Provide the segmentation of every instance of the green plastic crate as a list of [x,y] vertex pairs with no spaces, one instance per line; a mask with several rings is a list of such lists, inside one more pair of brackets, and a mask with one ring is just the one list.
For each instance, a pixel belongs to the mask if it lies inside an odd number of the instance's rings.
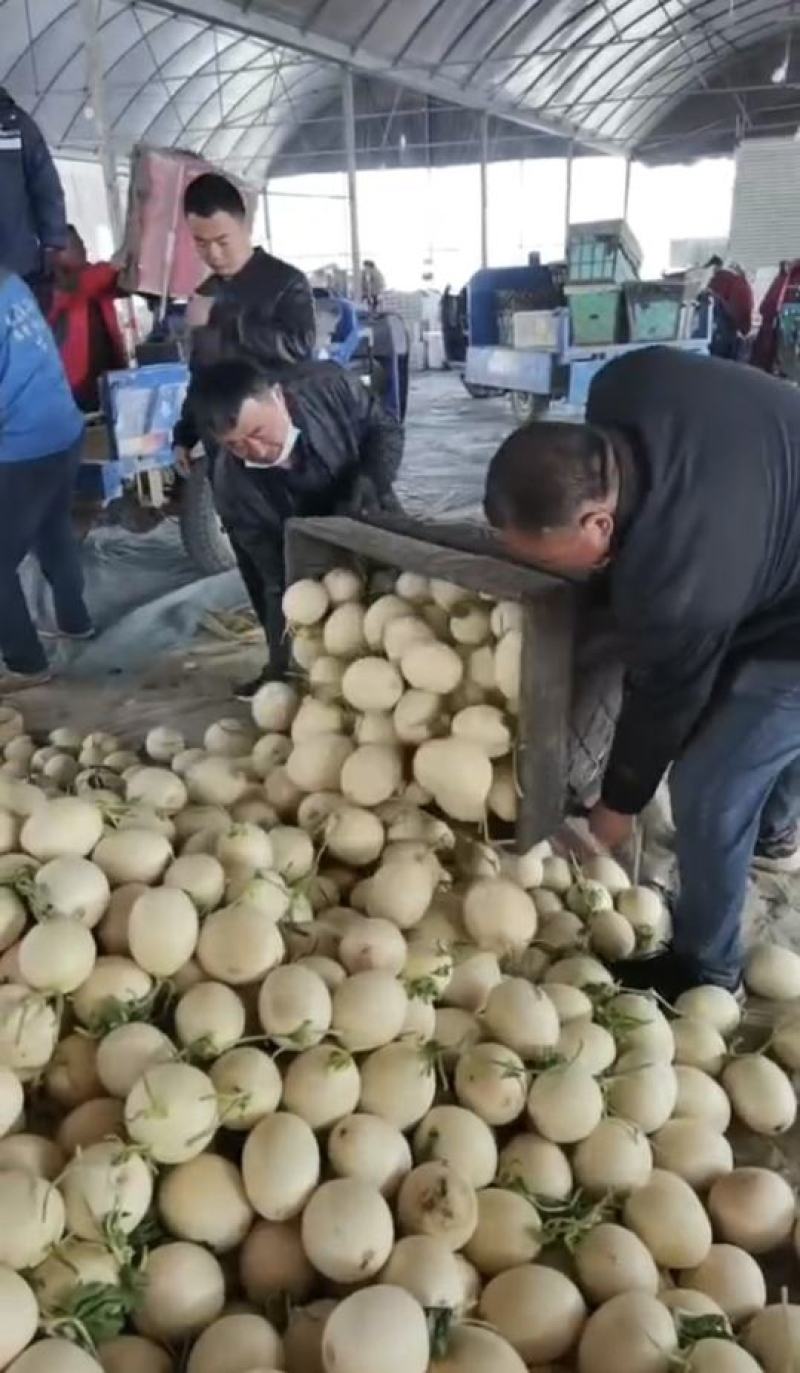
[[606,282],[619,284],[637,278],[642,259],[641,250],[625,221],[617,220],[570,225],[568,232],[567,257],[567,280],[571,283]]
[[623,289],[630,341],[643,342],[664,342],[676,340],[680,334],[684,300],[684,289],[682,284],[659,282],[628,283]]
[[572,344],[578,346],[586,346],[598,344],[611,344],[625,341],[624,320],[621,289],[617,286],[567,286],[566,291],[570,315]]

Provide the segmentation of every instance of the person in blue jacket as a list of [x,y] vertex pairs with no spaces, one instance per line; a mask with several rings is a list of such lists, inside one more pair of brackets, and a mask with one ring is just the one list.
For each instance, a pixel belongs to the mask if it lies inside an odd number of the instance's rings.
[[26,280],[36,290],[51,273],[51,259],[67,242],[67,222],[63,189],[50,151],[34,119],[18,106],[8,92],[0,85],[0,263]]
[[70,391],[54,338],[28,286],[16,275],[0,265],[0,650],[5,668],[0,671],[0,694],[45,683],[51,675],[47,657],[30,615],[17,572],[27,553],[34,553],[52,590],[58,634],[72,638],[89,638],[93,629],[84,599],[80,552],[71,521],[72,493],[83,440],[84,421]]

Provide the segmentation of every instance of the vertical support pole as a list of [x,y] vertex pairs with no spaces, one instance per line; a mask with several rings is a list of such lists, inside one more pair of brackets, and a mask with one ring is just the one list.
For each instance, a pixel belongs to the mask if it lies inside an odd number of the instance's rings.
[[272,230],[270,209],[269,202],[269,180],[265,179],[262,195],[263,195],[263,204],[264,224],[266,243],[268,251],[272,253],[273,249]]
[[629,154],[626,159],[622,218],[627,221],[630,199],[631,182],[632,170],[632,158]]
[[574,140],[570,140],[566,165],[565,209],[564,232],[564,250],[566,258],[568,249],[569,233],[571,218],[574,156]]
[[361,285],[361,265],[357,189],[357,156],[354,87],[352,69],[344,68],[342,74],[342,98],[347,176],[347,194],[349,214],[351,261],[353,281],[353,297],[356,302],[360,299]]
[[99,26],[100,0],[80,0],[80,9],[84,32],[87,62],[87,85],[92,106],[97,134],[97,149],[102,171],[107,203],[107,208],[115,250],[121,246],[124,224],[117,180],[116,158],[110,143],[105,97],[103,49]]
[[489,230],[488,217],[488,164],[489,142],[489,116],[488,111],[483,111],[481,118],[480,203],[481,251],[481,266],[485,269],[488,265],[488,234]]

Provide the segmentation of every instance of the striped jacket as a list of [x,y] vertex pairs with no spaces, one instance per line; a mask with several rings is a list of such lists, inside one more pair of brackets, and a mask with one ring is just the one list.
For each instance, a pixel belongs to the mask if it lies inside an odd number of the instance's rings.
[[51,154],[35,121],[16,104],[4,88],[0,87],[0,265],[24,277],[36,277],[43,269],[43,249],[63,246],[66,241],[66,217],[63,191]]

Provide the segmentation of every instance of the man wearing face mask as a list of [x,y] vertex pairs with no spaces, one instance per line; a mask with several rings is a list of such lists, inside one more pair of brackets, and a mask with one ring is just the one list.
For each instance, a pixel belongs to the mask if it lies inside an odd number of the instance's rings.
[[485,494],[485,512],[513,556],[560,575],[607,571],[611,603],[623,640],[626,672],[622,708],[601,794],[589,820],[597,839],[612,849],[623,842],[669,766],[680,883],[670,952],[619,966],[619,978],[629,985],[654,987],[670,1000],[687,987],[709,982],[736,991],[742,975],[740,925],[750,863],[769,871],[797,872],[800,861],[800,393],[783,382],[721,360],[692,356],[675,349],[651,348],[629,354],[602,369],[590,390],[586,425],[546,423],[523,427],[508,438],[491,462]]
[[232,359],[199,370],[192,382],[191,401],[201,437],[218,449],[213,478],[216,505],[232,543],[246,588],[267,640],[269,662],[263,674],[236,692],[240,699],[249,699],[263,682],[284,676],[288,666],[289,651],[281,605],[284,588],[284,525],[292,516],[364,515],[371,511],[399,509],[392,488],[402,457],[403,437],[400,425],[353,374],[330,362],[308,362],[268,375],[246,359]]

